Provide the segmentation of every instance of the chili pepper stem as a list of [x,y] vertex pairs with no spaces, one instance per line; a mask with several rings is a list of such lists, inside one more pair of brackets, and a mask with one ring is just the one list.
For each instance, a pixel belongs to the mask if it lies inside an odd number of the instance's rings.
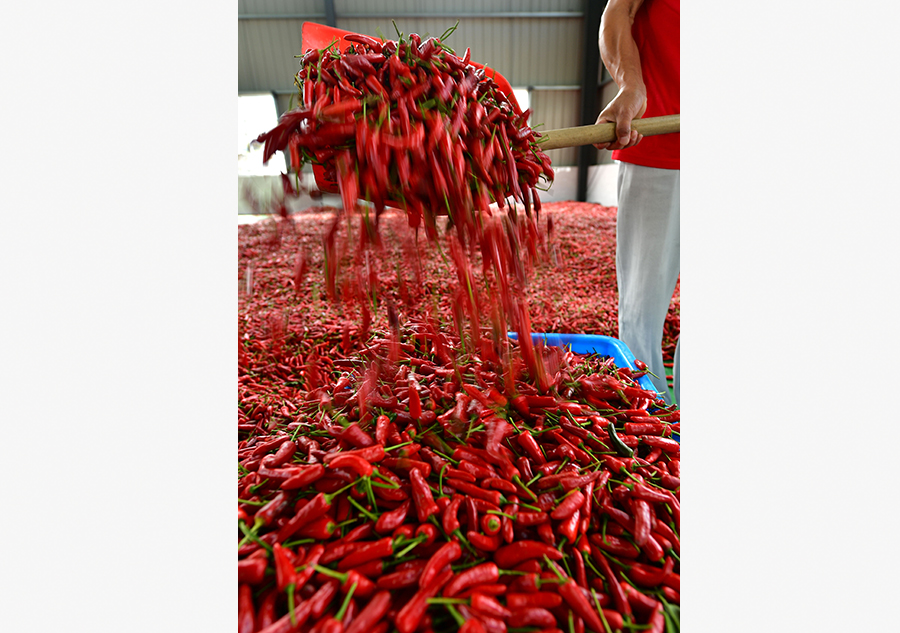
[[361,513],[369,519],[373,521],[377,521],[378,517],[367,510],[354,499],[351,497],[349,497],[349,501],[351,505],[358,509]]
[[451,604],[446,604],[447,611],[448,611],[456,622],[459,627],[465,624],[465,620],[456,608]]
[[246,539],[248,539],[260,545],[270,553],[272,552],[272,546],[258,538],[256,534],[248,527],[244,521],[238,521],[239,528],[244,534]]
[[294,592],[295,584],[291,582],[285,589],[287,593],[288,608],[290,615],[290,619],[292,626],[296,626],[296,620],[294,600]]
[[343,602],[338,612],[335,616],[335,619],[341,622],[348,608],[350,600],[352,597],[357,587],[358,583],[354,582],[347,593]]
[[468,604],[469,600],[456,598],[446,598],[442,597],[440,598],[428,598],[427,601],[428,604],[443,604],[447,605],[460,604]]
[[396,554],[395,553],[395,557],[401,557],[416,547],[421,543],[427,540],[427,535],[423,534],[411,540],[409,546],[404,549]]
[[339,580],[343,583],[348,579],[348,574],[336,571],[316,564],[313,567],[316,571],[330,577],[335,578]]
[[591,590],[591,594],[598,613],[600,616],[606,633],[612,633],[611,629],[606,619],[602,609],[599,603],[599,600],[595,591],[592,586]]

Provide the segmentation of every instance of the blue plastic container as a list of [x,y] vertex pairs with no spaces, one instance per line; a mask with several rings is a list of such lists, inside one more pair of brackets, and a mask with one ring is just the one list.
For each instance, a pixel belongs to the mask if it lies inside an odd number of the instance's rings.
[[[600,335],[548,333],[532,333],[532,340],[536,343],[539,339],[543,339],[545,345],[552,346],[567,347],[573,352],[580,354],[599,354],[612,357],[617,367],[625,367],[637,371],[634,355],[623,341],[612,337]],[[638,381],[641,387],[658,394],[657,389],[648,376],[641,376]],[[517,340],[517,332],[507,333],[512,340]]]

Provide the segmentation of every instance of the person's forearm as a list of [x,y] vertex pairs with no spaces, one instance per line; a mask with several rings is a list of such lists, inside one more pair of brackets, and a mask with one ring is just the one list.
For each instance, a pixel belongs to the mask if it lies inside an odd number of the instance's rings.
[[632,26],[635,15],[643,0],[610,0],[602,16],[599,33],[599,46],[601,58],[613,79],[620,89],[627,89],[645,92],[641,69],[639,51],[632,35]]

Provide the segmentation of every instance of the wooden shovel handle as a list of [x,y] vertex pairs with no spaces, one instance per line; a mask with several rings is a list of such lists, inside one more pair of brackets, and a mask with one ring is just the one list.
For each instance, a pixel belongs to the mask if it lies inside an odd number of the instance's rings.
[[[597,125],[590,125],[546,131],[541,132],[542,137],[539,141],[539,146],[542,151],[600,143],[612,142],[616,139],[615,128],[615,123],[604,123]],[[680,114],[671,115],[641,119],[633,119],[631,128],[646,136],[680,132]]]

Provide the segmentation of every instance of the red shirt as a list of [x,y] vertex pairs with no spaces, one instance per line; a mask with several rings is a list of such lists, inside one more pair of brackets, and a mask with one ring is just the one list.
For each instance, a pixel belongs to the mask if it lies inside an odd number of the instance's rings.
[[[635,15],[632,31],[633,36],[638,46],[643,78],[647,92],[647,108],[642,117],[646,118],[680,113],[680,0],[645,0]],[[612,159],[655,168],[680,169],[680,133],[657,135],[643,138],[637,146],[623,150],[615,150],[612,154]]]

